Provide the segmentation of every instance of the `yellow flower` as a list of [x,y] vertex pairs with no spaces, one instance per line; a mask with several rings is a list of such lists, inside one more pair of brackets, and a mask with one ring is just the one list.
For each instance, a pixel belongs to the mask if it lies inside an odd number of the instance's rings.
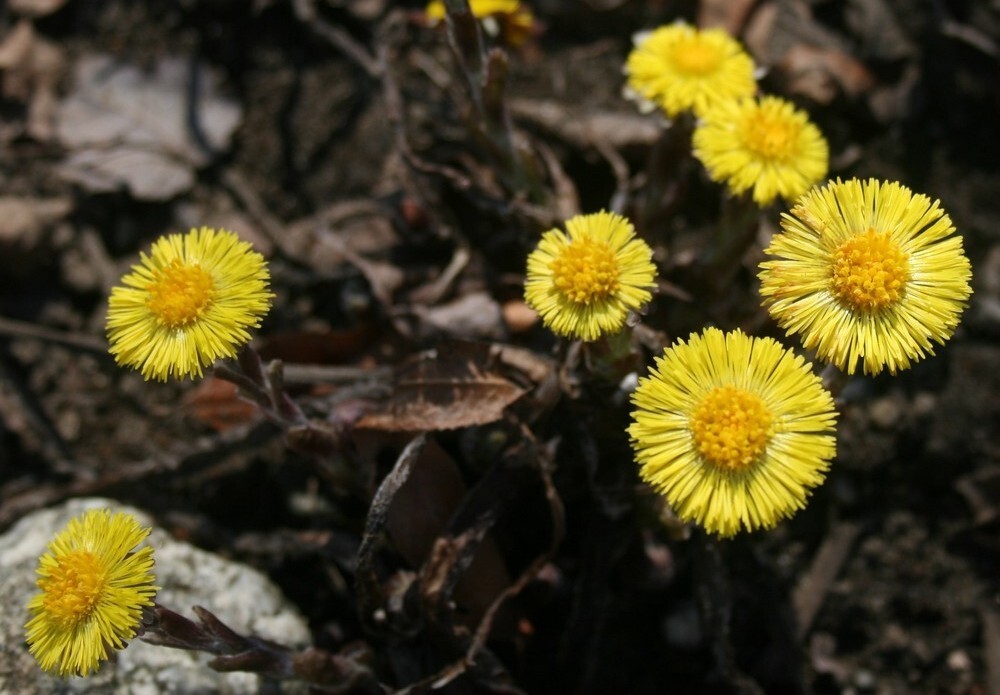
[[144,377],[164,381],[170,376],[201,376],[204,368],[221,357],[233,357],[250,339],[248,328],[256,327],[270,306],[269,273],[264,258],[232,232],[203,228],[184,235],[176,234],[161,237],[122,280],[123,286],[113,288],[109,301],[107,332],[111,353],[118,363],[141,370]]
[[971,268],[951,221],[936,202],[897,183],[853,180],[832,182],[805,195],[781,221],[782,232],[775,235],[765,252],[771,259],[761,264],[761,290],[766,308],[787,334],[800,333],[804,346],[851,375],[861,359],[866,373],[876,374],[886,367],[892,374],[933,352],[932,340],[942,345],[953,333],[970,295]]
[[804,360],[770,338],[750,338],[738,330],[727,334],[714,327],[667,348],[648,377],[643,377],[631,399],[635,407],[629,432],[642,478],[662,494],[682,520],[696,522],[713,534],[728,538],[743,529],[769,528],[805,506],[810,489],[820,484],[835,452],[834,428],[836,417],[832,398]]
[[628,87],[643,98],[658,105],[671,117],[690,110],[699,115],[716,102],[751,96],[756,92],[753,61],[735,39],[721,29],[700,30],[684,23],[675,23],[639,36],[633,49],[627,59],[625,70],[628,80]]
[[[528,5],[518,0],[468,0],[472,15],[483,21],[483,26],[492,36],[499,34],[507,45],[516,46],[521,45],[535,33],[535,19]],[[444,19],[446,15],[445,3],[441,0],[432,0],[425,9],[426,16],[434,25]]]
[[556,229],[545,232],[536,249],[528,256],[525,295],[526,302],[539,313],[545,325],[559,335],[590,341],[621,330],[630,311],[637,310],[650,300],[655,273],[649,246],[635,235],[634,228],[627,219],[614,213],[602,211],[594,214],[576,216],[565,222],[566,232]]
[[766,96],[759,99],[743,99],[717,103],[705,112],[693,136],[694,155],[704,164],[712,180],[725,183],[736,194],[751,190],[753,199],[759,205],[766,205],[779,196],[794,201],[826,176],[828,168],[828,145],[817,127],[809,121],[806,112],[795,109],[791,103],[773,96]]
[[52,541],[39,561],[37,586],[41,591],[27,604],[31,617],[25,626],[29,649],[44,670],[62,675],[85,675],[94,670],[116,649],[122,649],[140,626],[143,608],[152,605],[158,587],[154,586],[152,548],[135,549],[149,533],[133,516],[121,512],[114,514],[105,509],[95,509],[74,518]]

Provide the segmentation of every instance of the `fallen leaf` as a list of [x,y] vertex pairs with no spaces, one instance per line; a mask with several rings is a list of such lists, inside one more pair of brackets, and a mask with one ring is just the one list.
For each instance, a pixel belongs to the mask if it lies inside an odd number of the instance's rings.
[[[215,154],[225,149],[241,119],[241,109],[237,103],[218,95],[210,75],[206,74],[196,98],[197,123],[202,135],[203,142],[193,133],[189,116],[188,93],[192,77],[189,61],[173,58],[164,58],[148,73],[134,66],[117,62],[109,56],[89,56],[81,59],[77,67],[74,91],[58,106],[57,135],[62,144],[72,151],[59,170],[62,176],[97,193],[125,187],[137,198],[144,200],[166,200],[188,189],[193,184],[195,169],[208,164]],[[195,68],[207,72],[207,67]]]
[[254,405],[239,397],[237,386],[230,382],[214,377],[207,377],[199,383],[197,387],[184,398],[183,407],[195,419],[219,432],[223,432],[237,426],[251,422],[262,417],[259,409]]
[[278,359],[287,364],[342,364],[350,362],[362,355],[376,335],[376,328],[369,321],[352,327],[339,329],[315,328],[270,334],[260,340],[259,352],[263,360]]
[[0,197],[0,273],[7,278],[18,278],[25,277],[36,271],[40,264],[51,262],[52,254],[51,231],[54,225],[65,217],[73,207],[71,201],[64,198],[41,199],[18,197]]
[[633,112],[595,111],[581,113],[571,112],[564,103],[553,100],[523,99],[512,99],[509,105],[512,115],[519,120],[527,121],[578,147],[595,147],[602,144],[618,149],[629,147],[649,147],[662,136],[663,128],[654,120]]
[[511,333],[517,334],[525,332],[537,324],[540,319],[538,313],[521,299],[507,301],[502,307],[502,313],[504,321]]
[[751,12],[758,0],[700,0],[697,25],[704,28],[718,27],[724,29],[733,36],[739,36],[743,29]]
[[488,344],[449,341],[437,349],[422,353],[398,367],[392,396],[381,408],[364,416],[358,423],[357,427],[393,431],[423,431],[446,430],[485,424],[501,418],[505,408],[523,395],[524,390],[494,369],[499,353]]
[[820,48],[802,44],[791,47],[777,64],[776,69],[783,77],[789,92],[806,96],[821,104],[829,104],[840,92],[853,99],[871,89],[875,82],[873,76],[864,65],[848,54],[835,48]]
[[65,67],[64,53],[61,48],[37,34],[30,20],[21,20],[0,45],[0,67],[3,71],[2,94],[7,98],[28,103],[26,128],[27,134],[39,141],[48,141],[53,137],[55,128],[56,88]]
[[34,18],[41,17],[51,14],[62,8],[66,4],[67,0],[9,0],[9,9],[14,13]]
[[[457,511],[467,498],[464,480],[457,464],[432,438],[417,459],[412,462],[409,477],[398,491],[389,509],[387,527],[395,549],[414,568],[436,564],[438,574],[448,574],[461,549],[453,547],[458,540],[447,533]],[[510,578],[498,547],[491,536],[485,536],[474,550],[472,561],[454,588],[454,601],[462,609],[456,612],[457,621],[468,627],[477,626],[489,604],[510,584]],[[441,549],[455,550],[453,554],[440,556]]]
[[45,227],[63,218],[72,208],[72,202],[66,198],[32,198],[4,196],[0,198],[0,243],[6,247],[10,245],[18,245],[32,247],[37,243],[40,234]]
[[417,314],[429,330],[421,331],[428,334],[443,333],[451,337],[470,339],[501,339],[505,332],[501,310],[496,301],[487,292],[474,292],[458,298],[449,303],[428,308],[414,307]]

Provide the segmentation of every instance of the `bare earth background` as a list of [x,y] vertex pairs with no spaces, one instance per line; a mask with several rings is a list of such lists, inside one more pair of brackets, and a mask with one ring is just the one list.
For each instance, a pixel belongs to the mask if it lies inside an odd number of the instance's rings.
[[[0,527],[66,497],[98,494],[146,509],[174,535],[267,572],[308,617],[318,647],[369,646],[382,684],[400,688],[443,669],[463,648],[489,602],[520,576],[527,582],[497,615],[482,660],[491,665],[454,679],[448,692],[755,692],[1000,693],[1000,442],[997,438],[1000,316],[1000,6],[995,2],[916,2],[911,0],[638,2],[545,0],[533,6],[543,26],[535,40],[510,52],[505,107],[540,168],[541,193],[518,195],[485,144],[471,136],[464,83],[441,29],[428,27],[413,3],[259,0],[9,0],[0,11]],[[843,393],[838,455],[832,474],[805,511],[773,532],[717,545],[655,520],[656,504],[640,489],[624,433],[628,410],[614,390],[580,384],[554,366],[554,342],[519,303],[524,257],[540,233],[576,210],[625,209],[655,250],[666,280],[646,319],[643,361],[663,343],[708,324],[778,335],[756,302],[754,268],[779,210],[768,211],[759,238],[724,284],[700,278],[697,257],[719,216],[720,190],[668,147],[656,116],[640,116],[620,94],[631,34],[680,18],[728,26],[768,69],[761,85],[806,107],[831,142],[831,176],[889,177],[940,200],[962,235],[974,268],[975,294],[956,337],[935,356],[900,376],[852,379]],[[345,455],[317,462],[212,377],[193,384],[149,384],[117,368],[104,351],[103,324],[107,291],[156,236],[202,224],[236,230],[270,258],[277,298],[256,342],[265,358],[285,361],[289,388],[312,416],[343,433]],[[372,494],[408,438],[397,421],[355,430],[349,425],[389,396],[387,368],[432,347],[482,367],[481,356],[441,341],[457,337],[517,344],[521,382],[444,373],[464,383],[456,405],[478,415],[507,404],[511,382],[531,394],[500,421],[438,432],[394,505],[377,569],[386,586],[410,585],[438,536],[489,510],[497,518],[453,597],[408,623],[373,632],[361,622],[352,572]],[[540,392],[554,383],[577,394],[560,400]],[[513,472],[529,458],[545,475]],[[566,513],[559,518],[547,502],[554,490]]]

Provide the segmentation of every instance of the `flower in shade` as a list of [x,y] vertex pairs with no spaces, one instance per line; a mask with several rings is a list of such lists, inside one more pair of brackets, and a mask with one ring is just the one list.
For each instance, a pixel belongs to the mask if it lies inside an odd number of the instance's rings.
[[[494,36],[499,35],[507,45],[516,46],[521,45],[535,33],[536,28],[534,15],[528,5],[518,0],[469,0],[469,6],[473,16],[482,21],[487,32]],[[441,0],[433,0],[426,6],[425,14],[431,24],[436,24],[446,17],[445,3]]]
[[525,296],[527,303],[539,313],[545,325],[559,335],[590,341],[621,330],[630,311],[636,311],[650,300],[655,273],[651,250],[645,242],[637,237],[631,222],[617,214],[603,211],[598,213],[575,216],[565,222],[566,231],[554,229],[544,233],[537,247],[528,257]]
[[235,356],[238,350],[250,340],[249,328],[257,327],[270,306],[269,273],[263,257],[232,232],[202,228],[183,235],[175,234],[161,237],[122,280],[123,286],[113,288],[109,301],[107,332],[111,353],[118,363],[141,370],[144,377],[165,380],[169,377],[201,376],[204,368],[219,358]]
[[772,238],[759,274],[764,305],[787,334],[800,334],[804,346],[815,351],[818,357],[853,375],[860,360],[866,373],[875,374],[886,368],[891,374],[934,352],[932,341],[941,344],[953,334],[970,294],[971,269],[953,225],[936,200],[914,193],[897,182],[839,180],[808,192],[781,221],[782,231]]
[[94,670],[115,650],[124,648],[139,628],[144,607],[151,607],[158,587],[154,586],[152,548],[136,548],[149,532],[133,516],[122,512],[113,514],[107,509],[94,509],[74,518],[49,544],[48,551],[40,558],[37,585],[40,591],[28,604],[30,619],[25,626],[29,649],[44,670],[62,675],[85,675]]
[[743,529],[769,528],[804,507],[811,488],[821,484],[835,451],[835,415],[833,399],[803,359],[770,338],[750,338],[738,330],[727,334],[713,327],[667,348],[648,377],[641,378],[632,400],[635,407],[629,432],[642,478],[662,494],[681,519],[698,523],[711,533],[728,538]]
[[698,115],[717,102],[752,96],[756,91],[753,61],[736,40],[720,28],[701,30],[684,23],[674,23],[637,36],[636,44],[627,59],[625,67],[628,88],[643,99],[660,106],[670,118],[691,110]]
[[795,109],[791,103],[773,96],[718,102],[706,111],[693,136],[693,153],[704,165],[713,180],[726,183],[735,194],[752,191],[753,200],[760,205],[767,205],[779,196],[787,200],[795,200],[826,176],[828,168],[828,145],[818,128],[810,122],[805,112]]

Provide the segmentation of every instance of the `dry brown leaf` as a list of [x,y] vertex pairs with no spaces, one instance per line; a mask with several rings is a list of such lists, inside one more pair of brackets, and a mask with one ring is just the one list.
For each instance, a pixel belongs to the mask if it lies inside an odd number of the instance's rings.
[[370,199],[352,199],[336,202],[308,217],[297,220],[287,225],[280,241],[282,252],[314,269],[326,271],[350,261],[345,257],[344,248],[359,256],[366,257],[383,255],[400,242],[386,209]]
[[135,198],[146,200],[166,200],[188,189],[194,183],[194,170],[209,163],[214,152],[223,151],[243,116],[239,104],[219,95],[211,79],[205,79],[196,100],[197,110],[196,119],[207,149],[192,131],[188,105],[188,93],[191,78],[189,61],[177,58],[162,58],[149,73],[106,56],[85,56],[78,62],[74,89],[59,107],[57,129],[59,140],[72,152],[60,167],[60,175],[95,192],[127,188]]
[[778,15],[778,5],[774,2],[765,2],[752,13],[743,35],[743,40],[754,59],[758,64],[770,64],[772,35]]
[[29,90],[24,69],[28,62],[31,50],[36,37],[33,25],[30,21],[22,20],[13,29],[0,43],[0,69],[7,71],[4,76],[3,91],[5,97],[23,101],[27,99]]
[[14,13],[34,18],[41,17],[54,13],[66,4],[67,0],[9,0],[9,9]]
[[278,359],[287,364],[341,364],[348,363],[358,358],[369,347],[374,336],[375,326],[368,322],[344,329],[315,328],[270,334],[260,340],[259,352],[264,360]]
[[0,197],[0,274],[6,277],[23,277],[35,271],[40,263],[50,263],[52,255],[51,230],[54,224],[65,217],[73,207],[71,201],[64,198],[38,199],[17,197]]
[[570,112],[565,104],[552,100],[524,99],[512,99],[509,105],[510,111],[515,118],[529,122],[548,131],[573,145],[580,147],[595,147],[602,144],[618,149],[626,147],[649,147],[662,136],[662,126],[654,120],[632,112],[598,111],[587,113]]
[[66,198],[52,198],[48,199],[5,196],[0,198],[0,243],[6,247],[14,244],[33,248],[41,232],[46,226],[63,218],[72,208],[72,202]]
[[502,307],[502,314],[505,322],[511,333],[516,334],[525,332],[537,324],[540,319],[538,313],[521,299],[507,301]]
[[808,97],[821,104],[829,104],[839,92],[854,99],[872,88],[875,82],[873,76],[864,65],[843,51],[833,48],[820,48],[803,44],[798,44],[787,51],[775,68],[784,78],[788,91]]
[[736,36],[740,35],[749,15],[756,4],[757,0],[700,0],[697,22],[698,26],[706,28],[717,27],[725,29],[729,34]]
[[47,141],[53,137],[55,129],[55,115],[57,103],[56,87],[62,75],[65,64],[64,53],[60,47],[37,34],[31,22],[25,19],[20,21],[13,30],[0,44],[0,67],[3,71],[2,93],[5,97],[28,103],[28,111],[26,129],[28,134],[36,140]]
[[195,419],[219,432],[223,432],[237,426],[249,423],[261,417],[261,413],[257,407],[237,395],[238,391],[236,384],[213,377],[206,377],[196,388],[184,398],[183,407]]
[[[447,532],[453,516],[466,495],[466,487],[461,474],[453,459],[433,440],[429,440],[426,447],[412,464],[409,477],[396,494],[389,509],[387,525],[394,547],[415,569],[430,560],[432,552]],[[490,602],[511,583],[505,564],[497,546],[491,537],[487,536],[479,545],[469,566],[455,587],[454,599],[461,609],[457,614],[460,623],[470,627],[477,625]]]
[[490,294],[485,292],[473,292],[458,298],[449,303],[425,309],[421,307],[414,307],[415,311],[429,330],[421,331],[430,335],[442,333],[455,338],[496,340],[502,338],[505,332],[500,307]]
[[398,368],[392,396],[380,409],[363,417],[357,427],[393,431],[425,431],[446,430],[485,424],[501,418],[505,408],[523,395],[524,390],[495,370],[498,353],[490,345],[449,341],[438,348],[418,355]]
[[396,550],[415,568],[420,567],[427,558],[438,536],[445,532],[452,515],[465,495],[466,489],[462,476],[452,458],[431,438],[419,457],[412,463],[408,479],[396,494],[389,509],[387,524],[390,537]]

